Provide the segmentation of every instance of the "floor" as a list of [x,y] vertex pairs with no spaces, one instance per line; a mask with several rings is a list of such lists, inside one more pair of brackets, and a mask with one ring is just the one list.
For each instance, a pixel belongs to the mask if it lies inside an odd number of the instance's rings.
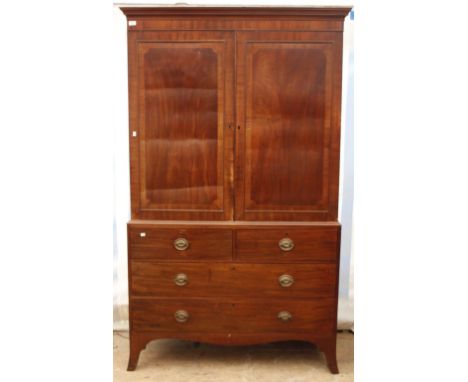
[[340,374],[334,375],[330,374],[326,366],[324,358],[314,345],[300,342],[286,342],[264,345],[233,347],[227,347],[202,344],[196,348],[192,342],[175,340],[160,340],[150,342],[145,350],[141,352],[137,370],[130,373],[126,371],[128,356],[128,332],[114,332],[114,382],[156,381],[161,382],[301,382],[322,382],[335,381],[346,382],[354,380],[354,335],[347,332],[338,334],[337,349],[337,357]]

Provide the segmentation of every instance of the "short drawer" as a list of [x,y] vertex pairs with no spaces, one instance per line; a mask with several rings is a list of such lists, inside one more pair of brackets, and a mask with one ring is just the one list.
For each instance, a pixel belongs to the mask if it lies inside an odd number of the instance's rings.
[[320,261],[336,261],[338,257],[339,245],[339,236],[340,228],[337,226],[321,226],[317,227],[302,229],[241,229],[236,232],[236,253],[237,259],[242,261],[271,262],[297,262]]
[[128,225],[129,254],[130,258],[141,258],[176,261],[197,260],[232,260],[232,231],[229,229],[208,229],[200,228],[180,229],[144,227]]
[[210,263],[182,263],[172,264],[138,260],[132,260],[130,264],[131,269],[131,286],[130,293],[134,296],[173,297],[210,297],[235,296],[296,298],[301,297],[331,297],[335,296],[337,277],[335,264],[288,264]]
[[267,299],[257,300],[223,299],[133,299],[131,309],[132,328],[135,330],[177,332],[253,332],[317,331],[323,333],[328,333],[333,330],[335,309],[335,300],[330,298],[324,299],[290,301],[286,299]]

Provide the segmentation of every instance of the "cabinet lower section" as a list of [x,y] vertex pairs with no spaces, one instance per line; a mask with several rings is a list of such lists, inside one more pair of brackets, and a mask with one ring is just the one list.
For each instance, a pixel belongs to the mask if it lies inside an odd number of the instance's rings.
[[173,338],[224,345],[241,345],[290,340],[300,340],[315,343],[326,356],[329,368],[333,373],[337,372],[335,357],[340,225],[336,223],[310,224],[278,224],[200,223],[132,222],[128,230],[129,250],[130,352],[129,371],[136,367],[139,354],[150,340]]

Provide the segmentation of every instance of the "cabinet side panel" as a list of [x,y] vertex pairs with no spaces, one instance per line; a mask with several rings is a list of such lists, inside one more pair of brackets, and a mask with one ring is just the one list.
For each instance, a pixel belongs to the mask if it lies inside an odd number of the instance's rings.
[[137,79],[138,73],[137,66],[137,55],[136,51],[137,45],[137,39],[141,32],[133,31],[128,31],[128,68],[129,116],[129,135],[130,157],[130,169],[131,191],[131,208],[132,218],[137,218],[140,207],[140,200],[139,196],[140,192],[139,175],[139,140],[135,139],[139,132],[138,123],[138,86]]

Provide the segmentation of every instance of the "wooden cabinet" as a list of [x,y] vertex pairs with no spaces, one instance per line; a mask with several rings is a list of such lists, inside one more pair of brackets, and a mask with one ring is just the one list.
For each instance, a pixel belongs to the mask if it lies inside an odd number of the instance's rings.
[[277,8],[145,7],[122,9],[128,20],[128,41],[132,220],[128,223],[129,263],[130,350],[129,370],[135,370],[140,352],[149,341],[161,338],[177,338],[221,344],[251,344],[293,339],[314,342],[325,353],[330,371],[338,373],[335,351],[339,262],[340,226],[337,220],[339,163],[343,21],[349,8]]

